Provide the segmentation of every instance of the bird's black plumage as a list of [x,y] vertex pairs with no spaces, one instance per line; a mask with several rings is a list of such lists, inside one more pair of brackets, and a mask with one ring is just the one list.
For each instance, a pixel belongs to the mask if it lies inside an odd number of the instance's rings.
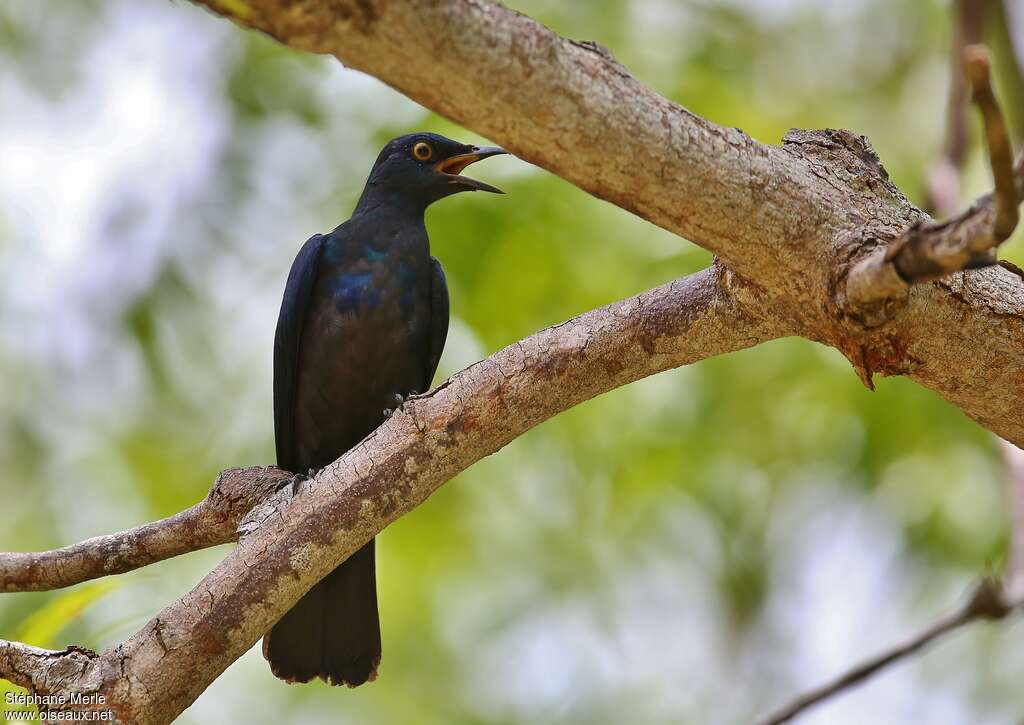
[[[297,255],[287,281],[276,333],[274,355],[274,417],[278,465],[301,474],[327,465],[375,429],[399,399],[427,389],[436,370],[448,331],[449,301],[441,264],[431,256],[423,214],[429,203],[462,190],[499,190],[458,174],[468,164],[503,150],[463,145],[434,134],[419,133],[394,139],[380,153],[353,216],[328,234],[311,237]],[[275,674],[285,680],[304,682],[319,677],[333,684],[358,685],[375,677],[381,651],[374,568],[374,544],[372,540],[310,590],[264,637],[263,651]]]

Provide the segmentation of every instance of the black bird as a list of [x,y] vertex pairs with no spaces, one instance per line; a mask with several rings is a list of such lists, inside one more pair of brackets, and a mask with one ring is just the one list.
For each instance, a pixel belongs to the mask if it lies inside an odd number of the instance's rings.
[[[406,396],[427,390],[438,365],[449,325],[449,301],[444,273],[438,260],[432,257],[423,216],[428,204],[461,191],[479,190],[503,193],[493,186],[459,175],[468,164],[504,152],[501,148],[469,146],[428,132],[394,138],[379,154],[351,218],[326,235],[316,234],[303,245],[291,267],[279,316],[274,347],[274,418],[278,466],[302,474],[329,464],[379,426]],[[374,544],[372,540],[311,589],[263,638],[263,652],[276,676],[290,682],[307,682],[316,677],[336,685],[357,686],[375,678],[382,651],[375,584]]]

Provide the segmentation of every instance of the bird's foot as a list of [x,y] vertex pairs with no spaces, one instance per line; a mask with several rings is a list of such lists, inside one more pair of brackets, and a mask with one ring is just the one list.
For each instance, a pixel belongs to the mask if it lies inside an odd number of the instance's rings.
[[299,486],[309,478],[303,474],[293,474],[290,478],[283,481],[276,487],[276,493],[289,488],[291,495],[294,496],[298,491]]
[[275,492],[279,492],[287,488],[291,488],[294,494],[297,485],[308,477],[303,474],[293,474],[291,477],[280,482],[275,488]]
[[292,497],[299,492],[301,486],[305,483],[316,477],[320,471],[311,467],[305,474],[301,473],[296,473],[276,486],[276,492],[280,492],[286,488],[290,488]]
[[252,508],[242,519],[237,526],[236,530],[240,538],[247,536],[257,529],[272,515],[301,492],[304,487],[319,472],[314,469],[309,469],[307,473],[294,473],[288,478],[277,484],[273,494]]
[[395,407],[386,408],[382,411],[385,419],[389,419],[411,396],[404,396],[399,393],[393,393],[392,398]]

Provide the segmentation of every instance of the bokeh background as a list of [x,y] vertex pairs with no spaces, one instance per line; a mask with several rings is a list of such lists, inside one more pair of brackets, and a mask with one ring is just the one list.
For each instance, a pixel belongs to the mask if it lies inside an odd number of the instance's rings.
[[[379,538],[377,562],[385,651],[380,680],[354,691],[276,682],[256,648],[237,662],[180,718],[182,723],[745,723],[957,606],[980,571],[999,571],[1006,550],[1005,470],[993,437],[937,396],[904,379],[883,379],[868,393],[839,353],[802,340],[783,340],[652,378],[591,401],[541,426],[452,481]],[[469,141],[481,140],[334,60],[298,54],[183,2],[159,0],[3,0],[0,20],[0,550],[46,549],[169,515],[201,498],[221,468],[273,462],[270,346],[286,272],[301,242],[347,218],[377,151],[391,136],[426,128]],[[510,4],[568,36],[601,41],[647,84],[697,113],[775,143],[789,127],[847,127],[869,136],[894,179],[918,203],[944,135],[953,10],[940,0],[603,0],[583,3],[519,0]],[[498,158],[474,172],[508,191],[504,198],[462,195],[431,208],[427,226],[451,287],[453,322],[439,376],[445,376],[536,330],[706,266],[710,255],[515,158]],[[974,626],[803,718],[804,723],[1014,723],[1024,712],[1024,630],[1013,622]],[[125,639],[167,603],[190,589],[227,551],[222,547],[60,592],[0,595],[0,636],[56,648],[73,643],[99,650]],[[985,192],[990,182],[973,114],[963,199]],[[1024,2],[1008,0],[1007,34],[1024,50]],[[1024,108],[1018,88],[999,86],[1018,122]],[[1020,233],[1003,255],[1024,264]]]

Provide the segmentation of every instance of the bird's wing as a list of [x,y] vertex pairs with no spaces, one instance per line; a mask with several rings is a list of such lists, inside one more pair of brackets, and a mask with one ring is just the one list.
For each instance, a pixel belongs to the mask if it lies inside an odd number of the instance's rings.
[[438,366],[447,336],[449,324],[449,298],[445,275],[440,262],[435,258],[431,256],[431,303],[430,346],[427,373],[424,388],[428,389]]
[[307,471],[296,471],[297,457],[295,426],[295,402],[297,393],[299,352],[305,317],[316,280],[324,237],[318,234],[310,238],[303,246],[296,257],[291,268],[284,293],[276,331],[274,349],[274,414],[276,450],[278,466],[300,474]]

